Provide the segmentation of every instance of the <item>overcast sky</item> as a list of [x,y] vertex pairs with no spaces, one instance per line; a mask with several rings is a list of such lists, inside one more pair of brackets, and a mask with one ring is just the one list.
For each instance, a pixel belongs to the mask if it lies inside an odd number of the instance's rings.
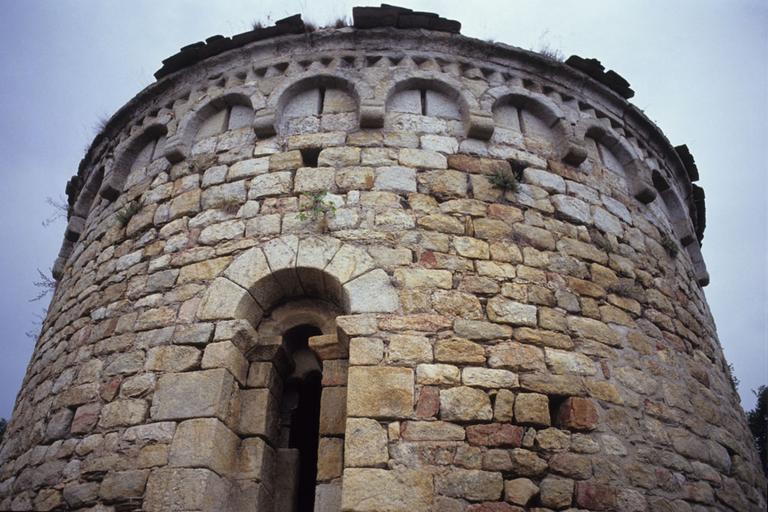
[[[631,100],[659,125],[674,145],[687,143],[696,159],[707,196],[707,226],[703,251],[712,280],[706,292],[726,355],[735,367],[744,407],[749,410],[755,403],[751,390],[768,383],[767,220],[766,216],[768,125],[768,3],[763,0],[490,1],[443,0],[400,3],[415,10],[428,10],[463,22],[462,34],[537,50],[545,46],[570,54],[599,58],[607,68],[615,69],[630,82],[637,95]],[[53,213],[45,198],[58,198],[95,133],[99,118],[110,115],[151,81],[162,60],[183,46],[215,34],[232,35],[249,29],[254,20],[269,22],[299,12],[319,25],[350,14],[356,2],[305,0],[218,1],[96,0],[0,0],[0,174],[0,234],[4,243],[0,255],[0,324],[3,328],[0,343],[0,417],[9,417],[34,344],[24,333],[34,328],[33,320],[48,301],[28,302],[35,294],[36,268],[48,272],[58,252],[64,229],[62,220],[44,229],[40,223]]]

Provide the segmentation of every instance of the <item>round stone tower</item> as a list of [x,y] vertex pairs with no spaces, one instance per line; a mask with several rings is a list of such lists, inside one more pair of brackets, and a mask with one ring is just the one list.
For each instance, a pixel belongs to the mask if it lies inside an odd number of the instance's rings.
[[0,510],[347,512],[682,511],[764,511],[766,486],[702,289],[709,278],[699,249],[704,229],[704,201],[693,159],[685,146],[673,147],[655,125],[627,100],[633,95],[627,81],[595,60],[573,56],[564,63],[521,49],[462,37],[459,22],[390,6],[354,9],[354,27],[309,31],[298,15],[232,38],[217,36],[181,49],[156,74],[157,80],[111,117],[68,184],[71,215],[54,271],[58,284],[0,452]]

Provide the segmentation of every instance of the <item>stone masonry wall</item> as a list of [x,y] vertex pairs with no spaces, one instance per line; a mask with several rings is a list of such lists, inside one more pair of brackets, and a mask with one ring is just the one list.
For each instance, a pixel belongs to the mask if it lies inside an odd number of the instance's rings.
[[522,50],[427,30],[343,28],[249,43],[165,76],[134,99],[90,150],[56,270],[60,280],[0,451],[0,510],[172,511],[275,510],[281,462],[276,445],[281,380],[290,368],[276,325],[292,317],[278,308],[308,298],[295,309],[308,315],[322,302],[341,313],[309,344],[324,366],[316,511],[509,512],[525,510],[654,511],[765,510],[766,487],[701,287],[708,280],[699,249],[690,175],[663,135],[623,98],[575,69]]

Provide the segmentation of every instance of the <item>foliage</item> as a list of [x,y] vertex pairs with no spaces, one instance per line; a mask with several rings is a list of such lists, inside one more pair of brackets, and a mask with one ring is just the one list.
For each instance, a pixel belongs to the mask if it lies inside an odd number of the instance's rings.
[[757,402],[755,408],[747,413],[748,424],[756,444],[762,468],[765,474],[768,475],[768,386],[763,385],[753,392],[757,397]]
[[537,51],[540,55],[551,61],[562,63],[565,59],[564,55],[560,50],[551,47],[547,44],[543,44]]
[[0,418],[0,442],[3,440],[5,431],[7,426],[7,422],[5,418]]
[[325,199],[328,190],[319,190],[321,191],[303,193],[302,195],[309,199],[309,205],[303,208],[299,213],[299,219],[305,221],[309,219],[316,220],[325,219],[328,214],[334,216],[336,212],[336,208],[334,203]]
[[515,192],[518,188],[519,180],[518,176],[514,171],[508,170],[498,170],[493,174],[489,175],[487,178],[490,184],[497,188],[507,191]]
[[126,204],[124,208],[117,212],[115,215],[118,222],[121,226],[126,226],[129,222],[133,216],[141,210],[142,206],[141,201],[135,200]]
[[53,212],[47,218],[42,221],[42,226],[47,227],[60,219],[66,220],[67,218],[69,208],[66,199],[62,196],[60,196],[56,199],[49,197],[46,198],[46,203],[53,208]]
[[661,245],[672,258],[676,257],[679,251],[679,247],[672,237],[666,232],[661,232]]
[[350,20],[346,17],[339,17],[333,22],[332,26],[337,29],[343,28],[346,27],[351,26]]
[[57,286],[57,282],[39,269],[37,269],[38,276],[37,280],[33,281],[33,285],[37,288],[38,294],[34,298],[30,299],[30,302],[39,301],[50,293],[54,292]]
[[732,363],[728,363],[728,376],[733,386],[734,390],[738,391],[738,388],[740,384],[740,381],[737,376],[736,378],[735,369]]

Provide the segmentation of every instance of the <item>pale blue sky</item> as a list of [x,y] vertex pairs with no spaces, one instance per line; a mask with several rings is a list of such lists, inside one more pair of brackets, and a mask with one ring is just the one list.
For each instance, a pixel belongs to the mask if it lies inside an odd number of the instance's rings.
[[[696,158],[707,197],[708,224],[703,251],[713,281],[705,291],[718,326],[721,343],[741,382],[742,403],[748,410],[755,404],[750,390],[768,382],[768,373],[766,215],[768,127],[768,3],[760,0],[707,0],[559,1],[517,0],[489,1],[444,0],[404,2],[400,4],[462,21],[462,34],[533,49],[545,46],[598,59],[627,78],[636,92],[633,102],[658,123],[673,144],[687,143]],[[162,60],[181,47],[216,34],[230,35],[247,30],[253,20],[272,21],[297,12],[320,24],[351,13],[354,2],[258,1],[57,0],[0,0],[0,157],[0,230],[5,246],[0,253],[0,325],[4,326],[0,347],[0,418],[9,416],[34,344],[23,333],[32,328],[33,317],[45,304],[26,301],[35,295],[36,268],[49,269],[61,244],[63,222],[44,228],[40,224],[51,212],[44,200],[62,195],[67,179],[74,173],[100,117],[111,114],[151,81]]]

